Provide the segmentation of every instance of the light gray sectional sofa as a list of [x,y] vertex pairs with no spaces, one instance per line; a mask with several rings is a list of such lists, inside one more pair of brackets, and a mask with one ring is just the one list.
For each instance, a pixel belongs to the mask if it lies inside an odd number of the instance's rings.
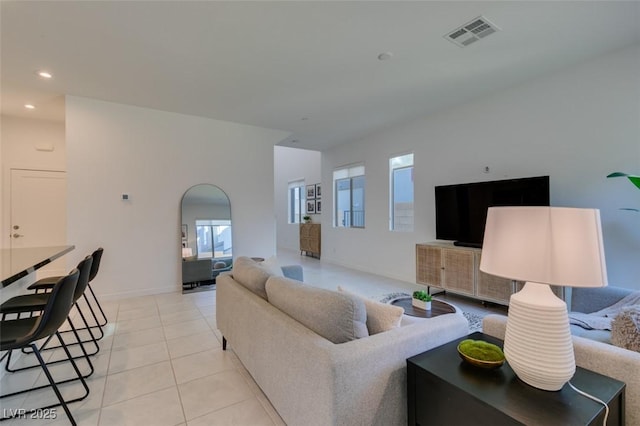
[[[347,339],[367,332],[368,319],[365,305],[359,297],[346,293],[332,292],[280,276],[278,272],[237,259],[232,273],[222,274],[217,280],[216,313],[217,325],[229,346],[236,354],[288,426],[337,425],[407,425],[406,359],[469,333],[468,322],[460,312],[403,325],[367,337]],[[329,341],[347,340],[341,344]],[[327,339],[318,333],[329,334]]]
[[[640,425],[640,353],[597,341],[573,335],[574,351],[577,366],[617,379],[626,383],[625,407],[626,411],[626,425]],[[483,332],[500,339],[504,339],[506,328],[507,317],[499,315],[488,315],[483,320]]]

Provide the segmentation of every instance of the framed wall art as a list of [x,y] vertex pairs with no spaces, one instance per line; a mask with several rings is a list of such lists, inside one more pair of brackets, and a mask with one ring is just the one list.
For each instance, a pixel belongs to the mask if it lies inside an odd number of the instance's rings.
[[306,199],[314,199],[316,198],[316,194],[315,189],[316,189],[316,185],[307,185],[306,188]]
[[306,203],[306,213],[309,214],[315,214],[316,212],[316,200],[307,200]]

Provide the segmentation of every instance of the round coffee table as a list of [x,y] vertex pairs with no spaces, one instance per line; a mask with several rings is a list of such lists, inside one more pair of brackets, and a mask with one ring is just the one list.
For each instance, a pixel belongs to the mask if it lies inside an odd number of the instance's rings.
[[456,312],[456,308],[451,304],[439,300],[433,299],[431,304],[433,309],[429,310],[424,310],[413,306],[411,297],[395,299],[391,304],[397,306],[404,308],[406,315],[424,318],[432,318],[437,316]]

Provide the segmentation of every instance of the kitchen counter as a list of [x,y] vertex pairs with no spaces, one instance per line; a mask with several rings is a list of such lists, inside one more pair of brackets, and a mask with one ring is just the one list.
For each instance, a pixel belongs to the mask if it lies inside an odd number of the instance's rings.
[[36,247],[26,248],[0,249],[0,277],[3,288],[32,273],[38,269],[50,263],[54,260],[73,250],[76,246],[70,245],[64,246]]

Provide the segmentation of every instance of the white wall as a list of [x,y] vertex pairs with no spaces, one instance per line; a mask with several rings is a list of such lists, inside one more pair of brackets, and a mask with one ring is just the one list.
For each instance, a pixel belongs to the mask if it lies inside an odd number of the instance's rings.
[[[640,50],[637,46],[614,53],[459,107],[324,152],[322,158],[323,181],[328,189],[333,169],[345,164],[364,161],[366,168],[366,229],[338,229],[332,227],[329,203],[325,205],[323,217],[323,260],[412,282],[415,278],[415,243],[435,240],[434,186],[438,185],[542,175],[550,175],[552,205],[600,208],[610,284],[640,289],[640,214],[619,210],[622,206],[640,208],[640,192],[626,180],[605,178],[611,171],[640,174]],[[388,160],[390,156],[408,151],[415,152],[415,230],[411,233],[388,232]],[[484,166],[490,166],[490,174],[483,173]]]
[[[9,248],[11,243],[9,237],[11,228],[10,205],[10,172],[12,168],[41,170],[64,171],[66,167],[65,154],[65,123],[4,116],[0,117],[1,122],[0,129],[0,221],[2,232],[0,232],[0,247]],[[36,280],[36,274],[30,274],[7,287],[2,290],[2,302],[24,291],[28,285]],[[66,256],[51,263],[46,267],[65,270],[67,263]],[[52,145],[55,150],[47,152],[36,150],[36,146],[41,144]]]
[[[10,229],[10,172],[12,168],[24,169],[62,171],[66,170],[65,151],[65,130],[64,123],[58,122],[2,116],[0,130],[0,160],[1,174],[0,183],[2,206],[0,210],[0,221],[3,231]],[[2,247],[10,247],[9,232],[2,232],[0,243]],[[53,147],[53,151],[39,151],[35,148],[39,145],[49,145]]]
[[[321,152],[277,146],[274,150],[274,195],[277,225],[277,247],[294,250],[299,250],[299,224],[288,224],[288,184],[293,181],[304,180],[306,185],[321,183]],[[320,215],[310,215],[313,222],[320,222]]]
[[[106,296],[120,297],[180,290],[180,203],[183,193],[197,183],[210,183],[218,186],[228,194],[231,204],[235,254],[266,257],[275,253],[275,230],[273,188],[273,145],[288,136],[286,132],[75,97],[67,97],[66,112],[68,183],[68,228],[69,242],[76,245],[78,252],[89,253],[99,245],[105,248],[97,289]],[[129,194],[129,201],[120,200],[123,193]]]

